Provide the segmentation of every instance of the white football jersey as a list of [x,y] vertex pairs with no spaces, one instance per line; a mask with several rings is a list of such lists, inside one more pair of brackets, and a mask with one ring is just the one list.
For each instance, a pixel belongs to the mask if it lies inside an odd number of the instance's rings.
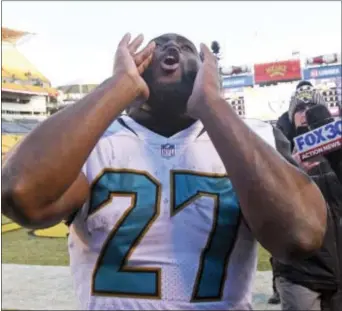
[[[202,125],[199,121],[168,139],[150,131],[127,116],[123,116],[109,127],[97,144],[83,167],[83,171],[91,185],[91,197],[74,219],[70,228],[69,242],[70,264],[76,290],[82,309],[105,310],[251,310],[251,290],[257,262],[257,251],[256,242],[242,218],[238,199],[224,166]],[[272,126],[256,120],[247,123],[267,141],[274,146]]]

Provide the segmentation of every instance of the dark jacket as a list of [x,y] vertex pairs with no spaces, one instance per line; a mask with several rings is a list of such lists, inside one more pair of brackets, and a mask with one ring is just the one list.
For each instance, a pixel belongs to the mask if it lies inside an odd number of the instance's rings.
[[289,118],[288,112],[284,112],[279,118],[276,123],[276,128],[278,128],[284,135],[289,141],[291,145],[291,151],[293,150],[294,146],[293,139],[295,136],[295,129]]
[[[328,205],[328,220],[327,229],[323,245],[320,250],[316,251],[313,255],[306,259],[287,262],[274,258],[273,263],[273,272],[275,276],[282,276],[293,282],[307,287],[316,291],[336,291],[340,286],[342,262],[340,257],[342,257],[342,246],[341,242],[342,238],[341,226],[338,225],[341,218],[342,204],[342,186],[331,169],[329,164],[323,157],[321,162],[318,166],[313,168],[308,174],[312,177],[320,189]],[[292,143],[295,134],[295,130],[286,113],[281,116],[278,121],[276,127],[281,130],[288,140]],[[281,152],[287,159],[293,163],[293,160],[289,159],[293,146],[288,144],[290,150]]]

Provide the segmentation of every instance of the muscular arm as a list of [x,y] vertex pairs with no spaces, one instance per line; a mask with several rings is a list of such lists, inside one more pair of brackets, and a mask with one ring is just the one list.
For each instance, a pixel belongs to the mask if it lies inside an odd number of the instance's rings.
[[24,226],[34,228],[47,227],[64,219],[81,207],[89,193],[89,186],[85,177],[81,172],[81,168],[102,134],[121,112],[133,101],[139,96],[147,98],[149,94],[148,87],[141,75],[151,62],[155,46],[154,42],[150,42],[144,49],[137,53],[136,52],[143,41],[143,36],[139,35],[130,43],[131,39],[130,34],[126,34],[120,42],[116,52],[113,77],[105,81],[91,93],[75,104],[51,117],[34,130],[17,145],[6,161],[2,169],[2,213]]
[[243,214],[249,226],[262,245],[277,257],[295,256],[308,253],[320,247],[325,233],[326,225],[326,206],[323,198],[318,188],[306,174],[291,164],[275,150],[254,133],[236,114],[224,99],[217,98],[204,105],[205,109],[201,114],[201,119],[223,162],[240,200]]
[[85,177],[81,172],[81,168],[100,137],[113,120],[117,117],[132,98],[132,90],[128,90],[126,85],[119,80],[112,78],[106,81],[90,94],[75,104],[53,115],[27,135],[15,148],[5,162],[2,169],[2,212],[20,224],[29,227],[45,227],[57,223],[74,210],[82,205],[88,196],[89,186]]

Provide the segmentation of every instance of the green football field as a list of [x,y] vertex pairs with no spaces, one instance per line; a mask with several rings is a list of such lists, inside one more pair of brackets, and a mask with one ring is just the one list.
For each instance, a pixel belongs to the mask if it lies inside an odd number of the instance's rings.
[[[52,265],[63,266],[68,265],[69,261],[66,236],[66,227],[63,225],[59,225],[51,229],[43,230],[39,230],[35,232],[22,228],[8,220],[6,217],[2,216],[2,263],[8,263],[34,265]],[[262,271],[266,270],[270,270],[269,255],[262,247],[259,247],[258,270]]]

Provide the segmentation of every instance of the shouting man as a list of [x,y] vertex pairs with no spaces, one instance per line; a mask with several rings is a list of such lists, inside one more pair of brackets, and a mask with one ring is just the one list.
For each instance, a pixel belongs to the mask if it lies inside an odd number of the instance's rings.
[[[144,37],[139,36],[131,42],[129,33],[119,43],[112,76],[91,93],[72,106],[55,114],[30,133],[10,154],[2,170],[2,210],[4,214],[27,228],[46,228],[68,218],[70,226],[69,247],[71,268],[77,293],[83,309],[118,310],[178,309],[187,310],[250,310],[252,283],[257,261],[256,239],[276,257],[291,258],[305,255],[320,247],[326,228],[326,206],[319,190],[309,177],[291,164],[274,149],[277,144],[275,133],[270,125],[260,122],[243,122],[220,95],[220,83],[215,56],[202,44],[200,54],[192,42],[178,34],[165,34],[155,39],[137,54]],[[122,112],[128,108],[128,116],[122,116]]]

